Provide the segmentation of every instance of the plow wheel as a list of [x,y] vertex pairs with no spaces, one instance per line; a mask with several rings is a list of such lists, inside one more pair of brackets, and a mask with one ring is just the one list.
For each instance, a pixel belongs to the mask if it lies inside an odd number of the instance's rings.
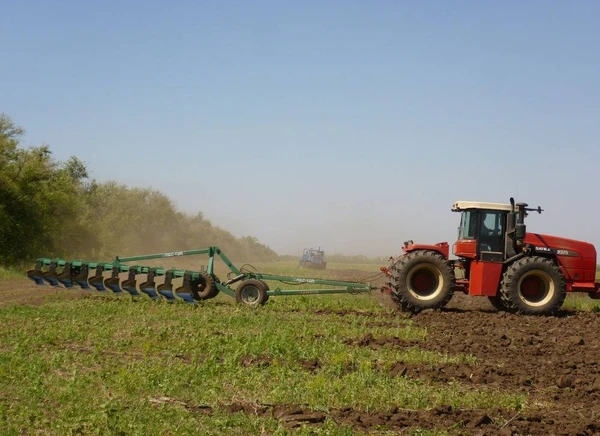
[[241,282],[237,288],[235,294],[236,300],[238,303],[242,303],[246,305],[253,306],[264,305],[268,298],[267,291],[268,287],[264,281],[253,279],[249,279]]
[[[265,290],[265,292],[269,291],[270,289],[267,283],[262,280],[259,280],[259,281],[263,286]],[[268,302],[269,296],[269,295],[265,293],[265,304],[267,300]]]
[[557,266],[549,259],[535,256],[525,258],[517,261],[510,266],[504,274],[501,285],[500,294],[503,305],[507,307],[509,311],[524,314],[551,315],[560,309],[566,297],[566,285],[565,280]]
[[195,300],[205,300],[213,298],[218,295],[219,291],[212,276],[205,272],[201,272],[198,280],[193,282],[192,283],[192,293]]
[[421,250],[410,253],[401,257],[391,268],[392,299],[405,311],[417,312],[427,309],[439,309],[445,306],[453,296],[455,285],[455,277],[453,269],[439,253]]

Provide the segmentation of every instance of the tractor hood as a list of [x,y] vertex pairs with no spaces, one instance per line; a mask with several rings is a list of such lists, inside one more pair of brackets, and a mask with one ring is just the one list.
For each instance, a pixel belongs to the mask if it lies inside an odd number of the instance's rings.
[[549,235],[534,233],[527,233],[524,242],[534,246],[538,252],[543,253],[545,252],[558,255],[571,256],[578,256],[590,259],[596,259],[596,251],[595,246],[587,242]]

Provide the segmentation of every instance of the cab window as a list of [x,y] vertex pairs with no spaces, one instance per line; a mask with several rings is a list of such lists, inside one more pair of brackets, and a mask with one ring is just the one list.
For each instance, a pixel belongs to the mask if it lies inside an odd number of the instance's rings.
[[463,211],[461,215],[461,222],[459,230],[458,240],[471,240],[476,239],[477,235],[477,213],[474,211]]
[[481,251],[488,251],[499,252],[503,251],[504,233],[504,225],[506,213],[497,211],[480,211],[479,249]]

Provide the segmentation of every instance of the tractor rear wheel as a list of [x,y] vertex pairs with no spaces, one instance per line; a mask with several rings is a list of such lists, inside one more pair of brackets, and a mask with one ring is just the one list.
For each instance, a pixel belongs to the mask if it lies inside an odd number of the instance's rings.
[[552,260],[542,257],[534,256],[521,259],[513,263],[505,272],[501,283],[500,296],[503,304],[510,311],[522,314],[551,315],[560,309],[567,295],[565,279],[558,268]]
[[443,307],[449,302],[453,295],[456,281],[453,269],[442,255],[433,251],[420,250],[401,256],[397,262],[391,267],[391,279],[393,299],[403,310],[417,312],[427,309],[439,309]]

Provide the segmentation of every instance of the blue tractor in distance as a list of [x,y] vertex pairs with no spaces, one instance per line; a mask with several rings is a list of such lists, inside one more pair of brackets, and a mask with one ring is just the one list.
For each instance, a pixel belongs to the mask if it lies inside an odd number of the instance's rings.
[[309,248],[305,248],[301,259],[298,265],[302,268],[317,269],[325,269],[327,264],[324,257],[325,255],[324,251],[320,247],[317,249]]

